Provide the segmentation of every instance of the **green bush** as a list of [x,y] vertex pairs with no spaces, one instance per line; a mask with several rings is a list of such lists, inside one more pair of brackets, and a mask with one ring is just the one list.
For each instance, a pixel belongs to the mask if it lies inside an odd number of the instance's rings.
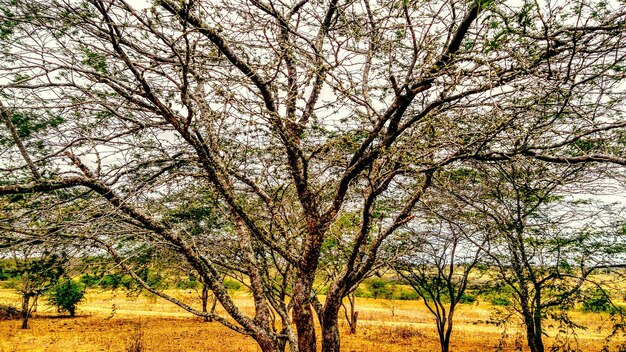
[[582,312],[606,312],[611,314],[624,313],[624,307],[618,306],[612,304],[608,294],[605,290],[599,288],[595,290],[587,293],[585,300],[582,303]]
[[369,289],[369,292],[373,298],[380,299],[378,298],[387,299],[391,299],[395,298],[395,282],[381,278],[373,278],[365,282]]
[[511,301],[508,298],[504,297],[494,297],[490,299],[491,304],[498,306],[507,306],[511,305]]
[[496,282],[494,285],[486,284],[480,287],[478,291],[474,291],[476,295],[478,295],[493,305],[500,306],[508,306],[512,304],[513,293],[513,289],[511,286],[504,284],[500,282]]
[[70,279],[68,279],[53,287],[47,294],[48,301],[54,306],[56,306],[59,312],[68,311],[71,317],[75,316],[76,307],[84,297],[85,292],[83,287],[81,284],[77,283]]
[[372,294],[367,291],[360,288],[358,288],[354,291],[354,295],[357,297],[366,298],[373,298]]
[[401,300],[418,300],[421,298],[418,293],[413,290],[409,291],[404,290],[402,291],[401,291],[398,298]]
[[476,297],[474,295],[468,294],[462,294],[459,300],[460,303],[465,304],[471,304],[475,302],[476,301]]
[[229,290],[233,290],[236,291],[241,289],[241,285],[242,286],[240,282],[230,279],[225,279],[223,283],[224,287]]
[[101,278],[95,275],[85,274],[80,277],[80,282],[86,287],[90,288],[94,287],[99,284],[100,279]]
[[375,278],[371,280],[370,280],[368,284],[373,289],[384,289],[388,282],[385,280],[381,278]]
[[181,289],[196,289],[200,287],[200,283],[194,276],[190,276],[185,279],[187,280],[180,280],[175,283],[176,288]]
[[104,289],[110,289],[114,290],[122,286],[122,275],[120,274],[108,274],[104,276],[99,280],[99,286]]

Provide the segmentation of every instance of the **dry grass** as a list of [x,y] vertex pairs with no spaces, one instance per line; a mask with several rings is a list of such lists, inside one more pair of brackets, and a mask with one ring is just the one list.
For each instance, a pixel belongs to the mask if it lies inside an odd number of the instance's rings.
[[[38,314],[31,322],[31,330],[21,330],[19,321],[0,321],[0,352],[25,351],[130,351],[133,344],[140,344],[142,348],[138,351],[259,351],[253,340],[235,333],[217,323],[205,323],[170,304],[154,297],[129,297],[121,291],[117,293],[90,291],[74,319],[58,317],[55,311],[41,303]],[[421,303],[414,301],[396,301],[394,317],[386,301],[372,299],[358,299],[359,323],[357,335],[349,335],[347,324],[342,325],[342,351],[385,352],[437,351],[438,345],[436,333],[430,317]],[[461,306],[457,314],[452,350],[462,352],[495,350],[501,338],[502,328],[488,323],[492,307],[484,303]],[[607,316],[599,314],[585,314],[574,311],[573,316],[576,321],[583,322],[590,328],[578,336],[579,348],[583,351],[600,351],[608,331]],[[504,350],[515,351],[516,340],[523,341],[520,331],[510,326]],[[0,290],[0,304],[18,304],[18,298],[11,290]],[[177,291],[172,293],[191,303],[198,303],[197,293],[189,291]],[[249,312],[253,309],[249,297],[243,293],[236,296],[237,303]],[[622,340],[612,342],[611,351],[618,351]],[[556,333],[557,327],[553,326],[548,333],[552,336]],[[554,339],[547,339],[548,346],[553,343]]]

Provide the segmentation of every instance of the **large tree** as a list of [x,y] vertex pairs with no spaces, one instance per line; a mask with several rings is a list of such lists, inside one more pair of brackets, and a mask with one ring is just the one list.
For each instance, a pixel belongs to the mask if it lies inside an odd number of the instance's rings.
[[[5,58],[0,62],[2,115],[4,122],[0,194],[49,192],[63,188],[78,188],[93,201],[86,218],[107,216],[118,222],[93,230],[88,240],[107,249],[116,260],[122,262],[114,234],[123,228],[138,231],[140,241],[155,241],[175,250],[208,285],[232,320],[216,315],[218,321],[255,339],[263,351],[276,351],[287,340],[292,351],[316,350],[313,286],[324,245],[333,236],[345,253],[322,306],[317,306],[324,352],[339,350],[338,315],[342,300],[370,271],[384,242],[415,217],[412,212],[440,168],[467,160],[505,160],[515,155],[557,163],[626,162],[612,138],[623,136],[624,9],[614,4],[583,1],[560,3],[473,1],[258,1],[160,0],[141,8],[123,0],[0,0],[0,47]],[[159,201],[194,185],[216,195],[232,232],[229,238],[254,299],[255,314],[249,317],[236,306],[222,284],[217,251],[207,251],[179,223],[170,221]],[[344,212],[359,213],[358,229],[336,237],[330,229]],[[268,273],[285,272],[278,281],[289,286],[290,301],[268,289]],[[282,327],[274,327],[273,312],[281,317]],[[167,297],[192,312],[207,314]],[[286,270],[267,270],[270,264]]]

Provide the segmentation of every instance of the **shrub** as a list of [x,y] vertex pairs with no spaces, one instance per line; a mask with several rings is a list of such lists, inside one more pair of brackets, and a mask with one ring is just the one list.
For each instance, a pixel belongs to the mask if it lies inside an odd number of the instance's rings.
[[400,300],[416,300],[420,299],[420,297],[418,293],[413,290],[414,291],[408,291],[404,290],[400,292],[399,297]]
[[69,279],[53,287],[48,293],[48,301],[61,312],[68,311],[71,317],[75,316],[76,307],[84,297],[84,288],[79,284]]
[[224,287],[229,290],[234,290],[236,291],[241,289],[241,283],[237,281],[230,279],[225,279],[223,283]]
[[122,275],[120,274],[108,274],[104,276],[99,280],[99,286],[104,289],[110,289],[114,290],[122,286]]
[[87,287],[92,288],[90,287],[94,287],[99,284],[100,278],[95,275],[85,274],[80,277],[80,282]]
[[354,292],[354,294],[356,297],[369,298],[373,298],[373,297],[369,292],[362,289],[361,288],[357,288]]
[[476,297],[474,295],[468,294],[462,294],[459,300],[460,303],[465,304],[471,304],[475,302],[476,301]]
[[367,284],[368,284],[371,295],[375,298],[391,299],[393,296],[393,291],[394,287],[389,287],[394,285],[388,281],[381,278],[375,278],[370,280]]
[[9,320],[20,319],[21,317],[21,311],[16,308],[12,306],[4,305],[0,305],[0,320]]
[[507,306],[511,305],[511,301],[507,298],[505,297],[494,297],[490,300],[491,304],[498,306]]
[[185,279],[187,280],[182,280],[182,279],[176,282],[175,285],[178,289],[196,289],[200,287],[200,283],[194,276],[190,276]]
[[616,306],[610,301],[608,293],[604,290],[599,288],[594,291],[588,292],[588,296],[586,298],[582,303],[582,312],[605,312],[613,314],[623,313],[624,308],[620,306]]

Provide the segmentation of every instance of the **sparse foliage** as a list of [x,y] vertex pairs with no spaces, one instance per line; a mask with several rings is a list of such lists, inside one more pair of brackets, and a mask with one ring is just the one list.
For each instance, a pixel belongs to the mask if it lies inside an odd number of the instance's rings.
[[[625,9],[618,4],[580,0],[570,2],[339,0],[310,1],[158,0],[143,7],[125,0],[0,0],[0,111],[3,122],[0,137],[0,195],[15,197],[30,194],[48,199],[33,206],[42,214],[52,213],[57,225],[44,232],[106,253],[143,288],[199,316],[206,316],[255,339],[262,351],[275,352],[289,346],[292,352],[317,351],[316,321],[320,323],[322,352],[335,352],[340,350],[338,319],[343,299],[381,263],[380,257],[402,228],[420,226],[422,215],[417,206],[429,192],[434,179],[467,163],[507,163],[514,158],[561,167],[603,165],[604,176],[624,165]],[[204,312],[163,292],[127,262],[144,254],[193,271],[213,293],[226,315]],[[254,300],[254,313],[247,314],[235,304],[222,279],[225,273],[246,285]],[[328,263],[334,265],[323,305],[316,297],[315,279]],[[5,230],[16,231],[24,227],[0,221]],[[36,237],[24,231],[23,238]]]

